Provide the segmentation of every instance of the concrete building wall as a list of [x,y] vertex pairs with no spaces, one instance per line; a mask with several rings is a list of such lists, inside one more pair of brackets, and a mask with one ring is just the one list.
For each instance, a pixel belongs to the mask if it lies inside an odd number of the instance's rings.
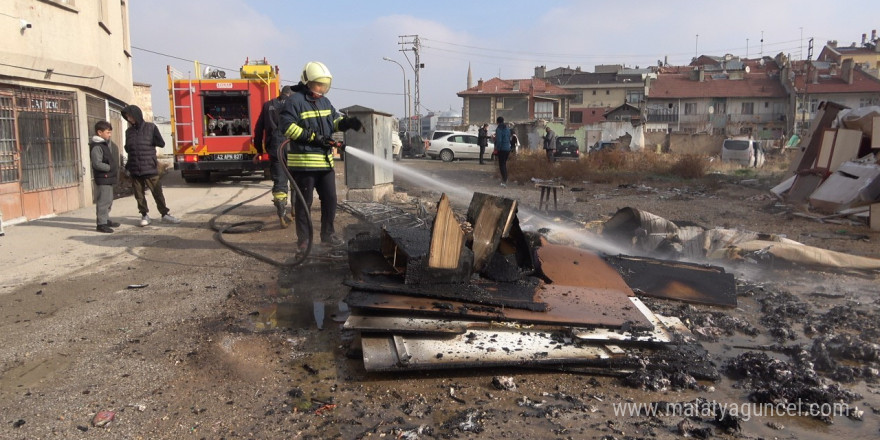
[[[131,50],[129,37],[128,0],[102,0],[82,1],[54,0],[5,0],[0,3],[0,59],[0,91],[9,96],[16,94],[36,94],[49,96],[53,93],[73,93],[76,105],[63,111],[75,114],[75,133],[67,136],[76,148],[81,167],[78,184],[26,189],[21,176],[17,180],[0,182],[0,209],[19,215],[13,221],[33,219],[76,209],[93,203],[88,141],[93,133],[93,122],[97,119],[110,120],[114,128],[114,140],[120,145],[125,126],[117,114],[123,105],[133,101]],[[15,132],[15,147],[20,154],[24,145],[45,144],[45,139],[21,139],[25,134]],[[38,112],[46,110],[35,107],[27,111]],[[33,203],[36,199],[53,203]],[[97,107],[88,103],[104,103]],[[14,110],[15,116],[22,110]]]
[[[125,102],[132,101],[132,70],[127,1],[96,0],[72,2],[62,1],[4,0],[0,5],[0,14],[5,22],[14,21],[0,26],[0,56],[4,61],[0,68],[1,75],[53,84],[63,84],[77,88],[97,91]],[[30,23],[31,27],[22,29],[21,20]]]

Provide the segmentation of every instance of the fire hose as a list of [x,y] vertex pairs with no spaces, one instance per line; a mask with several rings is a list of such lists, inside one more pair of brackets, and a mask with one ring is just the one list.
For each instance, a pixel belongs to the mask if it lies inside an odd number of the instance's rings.
[[[233,223],[220,228],[216,226],[216,219],[245,204],[264,196],[268,192],[236,204],[224,210],[209,221],[209,227],[216,232],[215,237],[224,245],[236,251],[272,265],[280,267],[294,267],[303,263],[310,255],[313,243],[313,229],[311,217],[304,196],[295,181],[288,168],[284,166],[283,168],[296,195],[298,202],[307,208],[302,211],[306,214],[307,236],[307,247],[303,252],[299,253],[293,262],[281,262],[229,242],[224,238],[223,233],[229,233],[233,234],[260,231],[264,225],[263,221],[255,220]],[[343,142],[327,140],[328,152],[331,147],[343,147]],[[283,150],[290,140],[285,140],[278,148],[276,157],[283,157]],[[312,256],[312,258],[319,259],[337,260],[337,258]]]

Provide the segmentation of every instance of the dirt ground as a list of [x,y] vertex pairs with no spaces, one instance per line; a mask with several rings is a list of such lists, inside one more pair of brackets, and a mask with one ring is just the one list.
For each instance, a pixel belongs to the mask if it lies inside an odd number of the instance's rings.
[[[346,260],[320,245],[309,263],[295,268],[273,266],[225,248],[207,225],[213,213],[189,213],[186,227],[148,247],[129,247],[126,259],[99,267],[85,267],[59,278],[35,279],[4,296],[0,308],[0,413],[4,414],[0,437],[14,439],[59,438],[167,439],[274,438],[331,439],[386,438],[545,438],[550,439],[701,438],[877,438],[880,427],[878,319],[878,275],[871,273],[843,273],[796,267],[768,267],[748,262],[731,269],[737,277],[739,306],[731,310],[645,298],[652,310],[681,318],[696,334],[721,374],[719,380],[682,384],[676,381],[636,382],[619,377],[522,368],[421,371],[387,374],[365,372],[352,335],[340,330],[348,311],[342,300],[349,290],[341,283],[349,273]],[[761,179],[743,182],[731,177],[692,182],[649,180],[619,184],[573,183],[580,191],[563,191],[559,208],[571,219],[583,222],[606,220],[620,208],[633,207],[670,219],[777,234],[820,248],[880,258],[879,234],[862,225],[822,223],[794,215],[795,210],[770,197],[768,189],[780,182]],[[823,398],[845,401],[859,410],[828,420],[805,416],[741,417],[733,425],[708,414],[619,415],[615,403],[712,402],[742,405],[760,398],[758,391],[795,385],[824,392]],[[405,159],[399,164],[465,188],[515,198],[525,207],[537,208],[539,193],[531,184],[499,186],[494,165]],[[290,261],[294,232],[277,227],[269,203],[249,203],[218,219],[219,224],[260,219],[268,225],[259,233],[224,235],[227,239],[279,261]],[[397,191],[433,204],[441,191],[404,177],[395,183]],[[345,212],[338,213],[337,228],[348,237],[369,227]],[[101,428],[92,421],[100,411],[112,411],[114,420]],[[512,377],[516,389],[500,389],[492,385],[494,377]],[[759,384],[759,369],[775,376],[775,383]],[[122,235],[143,233],[136,227],[117,232]],[[317,226],[319,203],[312,208]]]

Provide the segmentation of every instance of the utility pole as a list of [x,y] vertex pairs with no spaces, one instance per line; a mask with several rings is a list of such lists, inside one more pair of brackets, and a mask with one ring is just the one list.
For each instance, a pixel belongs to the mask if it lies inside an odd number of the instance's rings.
[[[808,92],[808,85],[811,79],[811,71],[813,68],[811,61],[813,50],[813,38],[810,38],[808,45],[808,52],[807,59],[804,63],[805,67],[804,86],[804,92],[801,123],[801,137],[806,133],[806,129],[804,127],[806,124],[806,120],[807,108],[812,106],[811,105]],[[809,113],[812,117],[812,108],[810,108]]]
[[[405,53],[404,55],[414,71],[415,81],[413,99],[414,97],[414,111],[417,121],[417,127],[419,135],[422,135],[420,96],[420,69],[425,66],[420,61],[420,41],[418,35],[401,35],[399,43],[401,47],[400,51]],[[410,51],[414,52],[414,63],[410,61],[406,53]]]

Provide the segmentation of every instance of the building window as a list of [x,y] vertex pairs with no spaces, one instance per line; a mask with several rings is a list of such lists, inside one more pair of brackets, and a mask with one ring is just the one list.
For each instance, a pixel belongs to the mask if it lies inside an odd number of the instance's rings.
[[98,14],[99,18],[98,25],[108,34],[112,34],[109,26],[108,17],[109,16],[108,9],[107,0],[97,0],[98,8]]
[[592,95],[595,96],[597,95],[597,90],[592,90]]
[[573,96],[571,100],[571,104],[582,104],[583,102],[583,93],[581,90],[580,92],[576,92]]
[[685,103],[684,106],[684,114],[687,115],[695,115],[697,112],[697,104],[695,103]]
[[745,115],[750,115],[754,114],[754,103],[752,102],[743,102],[741,108],[741,113]]
[[16,145],[15,124],[13,101],[12,95],[2,94],[0,97],[0,183],[7,183],[19,181],[19,163]]
[[579,124],[583,123],[583,112],[579,111],[572,111],[569,116],[570,122],[574,124]]
[[606,95],[610,95],[610,90],[607,90],[606,88]]
[[496,109],[504,109],[504,98],[496,98]]
[[554,102],[535,102],[535,118],[540,119],[552,119],[555,117],[554,112]]
[[131,59],[131,54],[130,37],[128,25],[128,17],[127,4],[126,0],[121,0],[121,22],[123,45],[124,54]]
[[626,102],[635,104],[639,103],[644,100],[644,90],[626,90]]

